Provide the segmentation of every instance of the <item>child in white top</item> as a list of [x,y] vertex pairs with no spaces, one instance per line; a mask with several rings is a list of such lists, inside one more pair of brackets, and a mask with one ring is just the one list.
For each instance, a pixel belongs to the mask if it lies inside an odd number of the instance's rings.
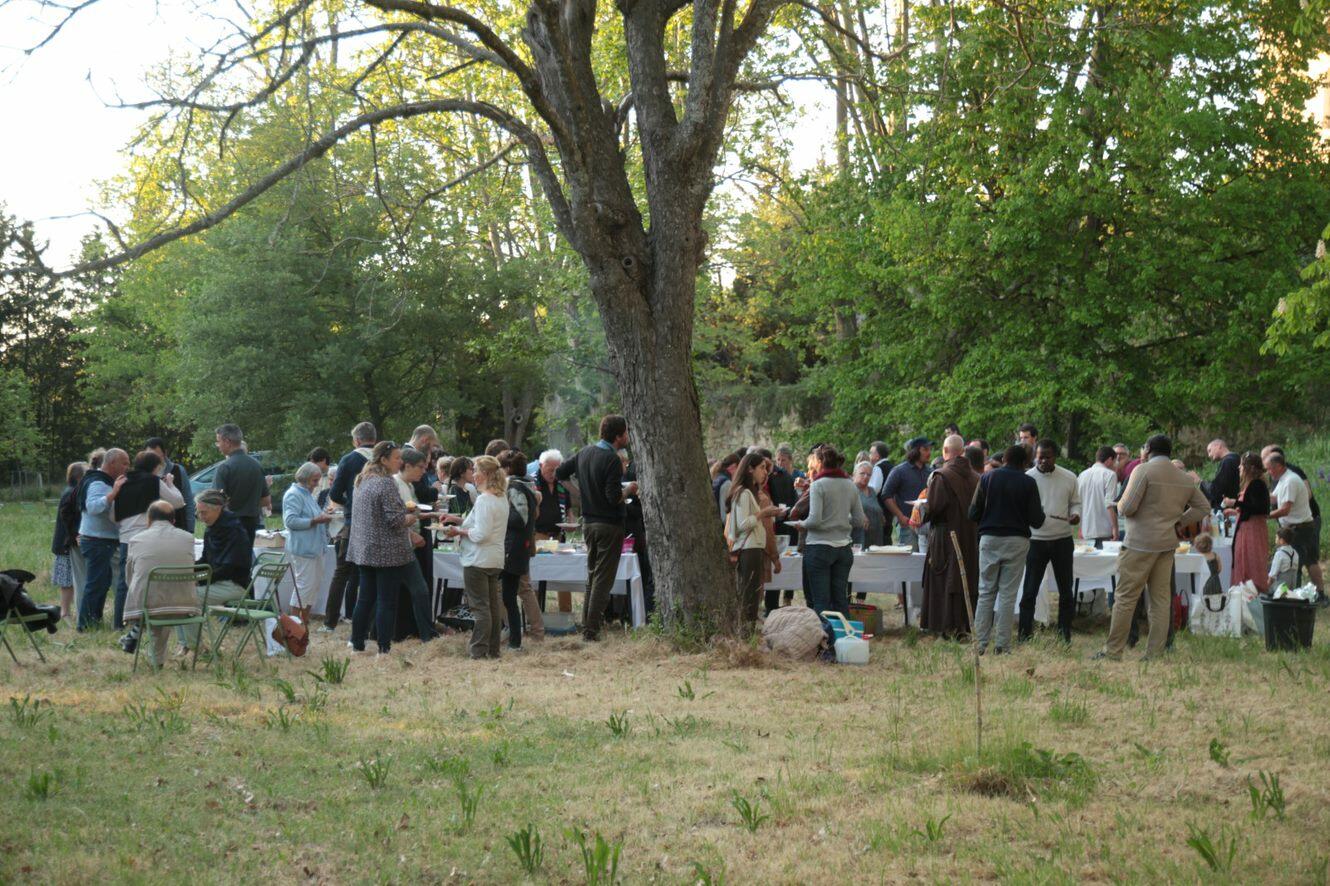
[[1293,537],[1292,529],[1280,528],[1276,535],[1277,546],[1272,558],[1269,573],[1271,580],[1270,585],[1272,589],[1282,583],[1291,589],[1296,587],[1300,565],[1300,561],[1297,551],[1292,547]]

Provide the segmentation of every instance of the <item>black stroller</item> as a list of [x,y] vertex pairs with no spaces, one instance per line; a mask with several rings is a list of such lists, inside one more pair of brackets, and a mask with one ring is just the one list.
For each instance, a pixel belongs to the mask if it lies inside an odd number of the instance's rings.
[[17,626],[29,639],[41,660],[46,660],[32,633],[43,628],[49,633],[55,633],[60,619],[60,607],[56,605],[38,605],[26,592],[25,585],[36,578],[31,572],[16,569],[0,571],[0,640],[15,662],[19,662],[7,636],[9,626]]

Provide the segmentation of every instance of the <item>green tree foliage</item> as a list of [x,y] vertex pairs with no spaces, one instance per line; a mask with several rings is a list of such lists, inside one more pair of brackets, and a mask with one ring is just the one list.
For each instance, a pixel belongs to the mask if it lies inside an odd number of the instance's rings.
[[[1313,86],[1304,74],[1309,59],[1326,49],[1330,34],[1297,32],[1298,4],[1200,0],[1168,5],[1137,0],[1123,3],[1050,3],[1010,10],[986,3],[914,7],[910,52],[874,77],[854,113],[869,122],[836,169],[820,170],[759,209],[749,240],[781,250],[735,258],[752,298],[784,302],[804,322],[778,341],[780,349],[805,348],[816,356],[812,378],[829,403],[824,431],[870,439],[889,431],[937,433],[944,421],[957,420],[968,433],[1004,438],[1026,419],[1082,451],[1110,437],[1199,423],[1215,428],[1246,427],[1254,415],[1289,417],[1307,405],[1286,364],[1260,353],[1271,311],[1293,284],[1330,202],[1330,172],[1324,147],[1300,111]],[[1301,373],[1324,369],[1324,360],[1302,357]]]

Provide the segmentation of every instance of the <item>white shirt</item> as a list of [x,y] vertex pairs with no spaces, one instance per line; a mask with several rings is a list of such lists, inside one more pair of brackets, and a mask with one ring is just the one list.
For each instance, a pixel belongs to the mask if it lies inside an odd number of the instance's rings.
[[463,566],[501,569],[504,564],[504,543],[508,519],[509,505],[507,498],[487,492],[478,496],[472,509],[462,523],[462,528],[469,530],[469,537],[461,537],[460,561]]
[[1313,518],[1310,509],[1310,493],[1306,483],[1291,470],[1286,470],[1272,492],[1276,500],[1276,508],[1281,508],[1287,503],[1293,503],[1290,511],[1279,519],[1280,525],[1286,527],[1311,522]]
[[875,496],[880,495],[882,486],[885,481],[885,472],[879,469],[879,465],[884,464],[883,462],[874,462],[868,483],[868,487],[872,490]]
[[1297,552],[1289,545],[1280,545],[1275,551],[1269,571],[1269,576],[1275,583],[1282,582],[1292,588],[1294,584],[1300,564]]
[[[1039,471],[1037,467],[1031,468],[1025,473],[1035,480],[1039,490],[1042,508],[1047,518],[1041,527],[1032,529],[1031,539],[1046,541],[1072,537],[1075,529],[1068,521],[1071,516],[1081,514],[1081,502],[1076,474],[1063,467],[1055,465],[1054,470],[1046,474]],[[1053,519],[1058,516],[1064,519]]]
[[393,479],[404,505],[410,505],[412,502],[418,504],[412,485],[406,481],[400,474],[393,474]]
[[1077,487],[1082,506],[1081,536],[1086,539],[1106,539],[1111,537],[1113,529],[1107,505],[1115,499],[1118,484],[1116,472],[1097,462],[1081,473],[1077,480]]

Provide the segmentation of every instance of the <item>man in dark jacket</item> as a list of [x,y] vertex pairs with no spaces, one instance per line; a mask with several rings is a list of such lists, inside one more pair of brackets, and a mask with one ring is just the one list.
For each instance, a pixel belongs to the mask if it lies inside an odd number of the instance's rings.
[[164,440],[159,437],[151,437],[144,444],[144,450],[153,452],[161,458],[164,466],[163,475],[170,475],[173,479],[176,490],[180,493],[185,502],[184,508],[176,510],[174,525],[189,532],[194,532],[196,524],[196,515],[192,489],[188,475],[183,466],[169,458]]
[[344,525],[335,538],[336,565],[331,582],[325,614],[325,624],[317,630],[323,633],[331,632],[336,628],[345,598],[345,618],[350,621],[358,595],[360,576],[357,566],[346,558],[352,515],[352,507],[355,482],[368,460],[377,439],[377,430],[372,423],[366,421],[358,424],[352,430],[353,449],[342,456],[337,465],[337,474],[329,493],[329,500],[344,508]]
[[597,641],[609,595],[618,569],[625,532],[624,499],[637,494],[637,483],[623,484],[623,465],[617,450],[628,445],[627,421],[622,415],[606,415],[600,423],[600,439],[595,444],[585,447],[571,460],[560,466],[556,473],[557,480],[567,480],[575,475],[581,495],[581,505],[587,549],[588,576],[583,615],[583,638],[587,641]]
[[1045,518],[1037,484],[1026,472],[1029,453],[1023,445],[1017,444],[1007,450],[1002,467],[981,476],[968,514],[979,526],[979,596],[975,617],[975,628],[980,651],[986,650],[996,615],[997,631],[994,651],[999,655],[1009,651],[1017,591],[1020,586],[1030,545],[1031,530],[1043,525]]
[[1220,510],[1224,498],[1237,498],[1240,491],[1240,455],[1231,451],[1223,439],[1214,439],[1207,445],[1207,457],[1211,460],[1219,463],[1214,479],[1208,484],[1207,497],[1212,510]]

